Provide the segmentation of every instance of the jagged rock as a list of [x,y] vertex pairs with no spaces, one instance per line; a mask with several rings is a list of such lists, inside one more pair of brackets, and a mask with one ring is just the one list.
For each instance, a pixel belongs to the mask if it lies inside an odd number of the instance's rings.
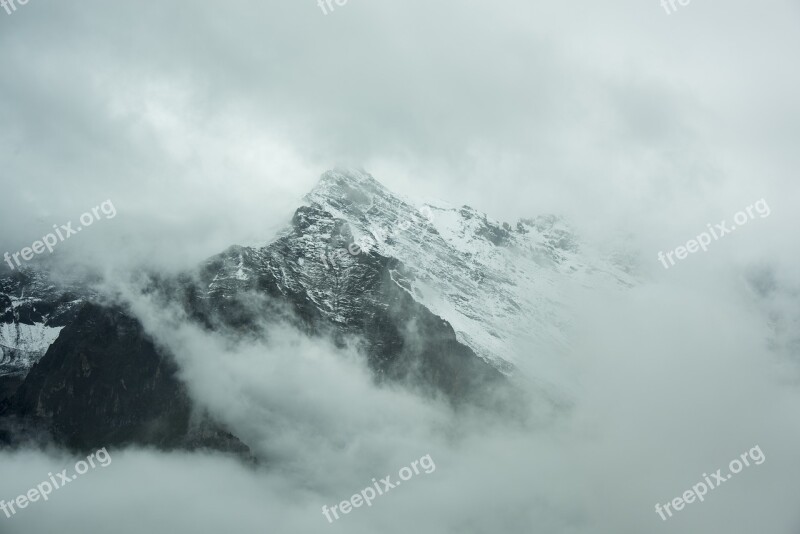
[[[555,216],[541,216],[511,224],[494,221],[470,207],[454,208],[441,203],[416,204],[393,194],[365,172],[336,170],[325,173],[282,233],[263,247],[233,246],[179,277],[143,273],[145,291],[167,303],[181,304],[190,319],[208,329],[228,329],[242,336],[261,336],[264,322],[290,324],[313,336],[328,336],[340,343],[355,337],[378,381],[399,381],[425,394],[444,396],[455,404],[514,405],[514,396],[488,395],[506,387],[520,356],[514,349],[520,341],[531,351],[565,342],[563,329],[570,319],[560,290],[566,281],[589,286],[632,285],[631,277],[581,244],[566,224]],[[156,345],[132,313],[90,290],[89,277],[68,283],[32,266],[0,279],[0,400],[0,441],[17,442],[40,430],[61,444],[77,449],[128,444],[152,445],[166,449],[208,447],[248,454],[246,446],[206,415],[198,415],[170,355]],[[546,380],[549,363],[536,360]]]

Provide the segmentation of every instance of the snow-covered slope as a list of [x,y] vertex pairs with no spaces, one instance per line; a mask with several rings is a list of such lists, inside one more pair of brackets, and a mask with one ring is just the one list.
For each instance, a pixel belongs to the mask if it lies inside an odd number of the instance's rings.
[[[423,204],[394,195],[368,174],[362,171],[336,170],[324,174],[316,188],[304,198],[309,206],[329,213],[346,224],[352,241],[367,253],[374,251],[383,256],[399,259],[405,268],[402,276],[398,275],[398,283],[419,302],[452,325],[459,340],[500,370],[508,373],[525,358],[537,358],[566,346],[565,329],[571,317],[565,293],[575,286],[594,288],[631,286],[635,281],[620,268],[580,243],[565,222],[554,216],[541,216],[516,222],[513,226],[492,219],[470,207],[455,208],[442,202]],[[337,256],[332,259],[326,245],[332,238],[330,231],[338,227],[329,225],[318,234],[304,234],[306,253],[301,262],[335,263]],[[345,261],[350,254],[340,253],[338,257]],[[518,347],[525,347],[523,355]]]
[[0,323],[0,375],[23,371],[28,369],[45,353],[47,349],[55,340],[63,327],[53,327],[47,326],[43,323],[36,323],[31,325],[22,323]]
[[[554,216],[539,216],[510,224],[492,220],[472,207],[455,207],[439,201],[425,204],[394,194],[364,171],[332,170],[323,175],[283,233],[264,247],[234,247],[210,260],[204,268],[207,279],[202,292],[220,304],[244,291],[269,289],[291,301],[309,317],[316,314],[355,333],[390,306],[388,293],[382,291],[377,280],[387,274],[391,282],[428,310],[450,324],[458,341],[504,374],[523,364],[535,368],[539,378],[556,381],[558,354],[568,347],[571,314],[568,295],[573,288],[617,288],[633,285],[632,278],[612,262],[580,242],[564,221]],[[80,303],[80,297],[68,297],[38,274],[8,278],[0,288],[0,373],[25,372],[48,348],[64,324],[64,313]],[[224,303],[219,311],[224,317],[234,310]]]
[[0,376],[24,376],[30,369],[45,353],[74,314],[82,300],[73,293],[70,285],[62,286],[50,279],[49,274],[44,270],[26,268],[0,279]]
[[[536,380],[551,400],[561,401],[569,371],[560,355],[568,348],[571,292],[575,288],[622,288],[634,283],[627,274],[581,243],[562,220],[546,215],[510,224],[496,222],[471,207],[458,208],[439,202],[423,204],[395,195],[363,171],[326,172],[282,233],[262,247],[234,246],[179,276],[145,272],[137,282],[150,297],[183,307],[187,317],[208,329],[231,334],[231,340],[266,335],[264,324],[289,324],[308,334],[358,349],[377,381],[403,384],[421,393],[492,410],[507,410],[520,405],[520,391],[504,375],[521,370]],[[192,410],[168,354],[161,354],[137,318],[112,295],[99,298],[88,273],[65,276],[28,268],[0,277],[0,415],[44,414],[46,428],[71,428],[69,437],[82,444],[112,443],[121,436],[154,445],[198,442],[187,428],[171,425],[153,434],[166,409],[171,420],[185,421]],[[89,405],[93,424],[73,426],[83,420]],[[214,446],[230,449],[221,437]],[[158,391],[157,395],[140,396],[140,391]]]

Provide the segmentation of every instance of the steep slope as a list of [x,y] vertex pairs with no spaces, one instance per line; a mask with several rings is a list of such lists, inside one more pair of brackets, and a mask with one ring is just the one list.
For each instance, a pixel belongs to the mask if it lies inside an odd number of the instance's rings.
[[[458,340],[501,371],[508,373],[525,358],[532,358],[567,345],[566,329],[571,315],[564,296],[571,286],[599,288],[629,287],[635,282],[626,272],[580,242],[563,220],[553,216],[524,219],[512,225],[495,221],[469,207],[455,208],[441,202],[430,204],[413,203],[393,195],[366,172],[337,170],[326,173],[306,199],[310,212],[327,214],[334,219],[314,217],[325,222],[309,224],[307,233],[301,237],[302,245],[290,251],[314,271],[321,263],[330,273],[334,261],[320,259],[330,253],[332,247],[347,247],[353,242],[372,252],[396,259],[405,268],[396,280],[415,300],[453,326]],[[544,375],[550,362],[540,361],[534,362]],[[520,346],[528,349],[521,356],[518,350]]]
[[[189,317],[208,329],[243,336],[262,336],[264,322],[289,324],[313,336],[327,336],[342,344],[355,340],[378,380],[400,382],[424,394],[443,396],[457,405],[465,403],[512,410],[518,400],[507,378],[521,362],[531,363],[541,380],[552,380],[558,359],[552,348],[565,345],[570,314],[563,297],[569,286],[624,287],[633,281],[620,269],[579,244],[575,236],[558,217],[542,217],[502,225],[469,207],[455,208],[439,203],[420,205],[394,195],[365,172],[336,170],[325,173],[281,234],[262,247],[234,246],[178,277],[145,274],[144,289],[167,304],[181,304]],[[208,446],[245,452],[245,446],[206,416],[192,416],[195,410],[171,356],[158,346],[125,306],[108,305],[109,299],[32,271],[0,278],[0,306],[4,307],[2,341],[6,346],[0,372],[17,378],[0,397],[0,416],[9,442],[19,429],[40,428],[71,447],[84,448],[114,444],[141,443],[167,448]]]
[[85,287],[61,280],[55,281],[47,271],[27,267],[0,278],[0,400],[12,394],[34,364],[42,357],[61,331],[74,317],[87,292]]
[[[208,261],[192,279],[194,284],[182,286],[183,301],[189,314],[208,326],[218,328],[223,325],[240,333],[255,333],[263,321],[290,323],[311,335],[327,335],[343,344],[346,338],[356,339],[378,379],[401,381],[416,388],[444,394],[456,402],[468,400],[481,403],[484,389],[502,382],[502,375],[477,357],[471,349],[459,342],[451,326],[420,304],[404,289],[403,266],[397,260],[374,253],[343,258],[328,270],[322,264],[298,263],[295,258],[304,247],[310,228],[332,227],[340,224],[330,214],[303,207],[294,216],[291,230],[272,243],[262,248],[234,247]],[[337,230],[332,230],[331,244],[338,243]]]
[[[14,396],[0,407],[0,411],[10,415],[12,424],[24,423],[25,434],[38,429],[46,431],[58,442],[76,450],[84,450],[133,444],[153,445],[164,449],[209,447],[246,453],[247,449],[231,435],[215,425],[207,417],[193,416],[192,405],[183,385],[176,376],[178,370],[172,359],[163,355],[143,330],[140,323],[120,308],[85,303],[74,319],[61,333],[42,359],[35,364]],[[11,431],[10,424],[6,424],[6,432]]]

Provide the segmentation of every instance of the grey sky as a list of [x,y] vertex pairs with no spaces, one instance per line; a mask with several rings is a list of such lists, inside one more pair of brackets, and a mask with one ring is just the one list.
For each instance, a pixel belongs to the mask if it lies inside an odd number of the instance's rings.
[[[212,533],[237,522],[243,532],[313,532],[530,532],[533,520],[540,531],[561,534],[691,531],[796,533],[800,523],[796,509],[798,373],[790,354],[765,350],[771,320],[788,322],[798,301],[798,183],[800,127],[800,3],[793,1],[695,0],[668,16],[657,0],[582,1],[352,0],[325,16],[313,0],[128,2],[31,0],[9,17],[0,9],[0,252],[17,250],[109,198],[119,214],[59,246],[59,251],[90,263],[125,267],[144,262],[172,269],[188,267],[234,243],[266,242],[288,220],[300,199],[329,167],[362,166],[394,192],[469,205],[503,221],[552,212],[566,214],[588,241],[614,243],[640,256],[643,286],[627,295],[576,294],[578,345],[575,366],[585,372],[574,418],[546,432],[504,428],[476,434],[455,445],[436,426],[453,414],[398,392],[375,391],[350,353],[332,359],[332,348],[281,341],[269,361],[257,360],[265,347],[245,347],[219,362],[212,349],[226,344],[184,327],[158,332],[167,346],[197,348],[184,369],[199,402],[271,453],[296,450],[294,470],[255,474],[223,458],[129,451],[48,506],[56,517],[74,518],[76,533],[103,528],[131,510],[131,504],[163,503],[116,532],[183,532],[190,516]],[[383,475],[428,452],[437,460],[437,472],[414,482],[416,488],[330,528],[316,509],[361,490],[364,477]],[[657,500],[665,502],[758,443],[768,459],[664,525],[651,510]],[[655,257],[764,197],[772,213],[665,272]],[[1,498],[8,498],[39,482],[57,459],[25,453],[2,457]],[[281,424],[258,409],[277,400],[256,386],[265,383],[277,388],[318,384],[289,415],[299,424],[279,442],[262,425]],[[742,276],[754,265],[774,274],[781,292],[760,303],[743,289]],[[10,534],[55,528],[39,506],[14,519]],[[329,444],[347,441],[338,432],[364,426],[373,431],[344,452]],[[313,432],[320,413],[339,408],[347,416],[322,424],[322,438]],[[414,511],[423,514],[429,530],[419,526]],[[354,461],[354,451],[376,453]],[[218,379],[231,391],[214,391]]]
[[[233,242],[268,239],[323,171],[337,165],[361,165],[392,189],[472,205],[499,219],[561,211],[583,226],[637,226],[651,237],[667,240],[765,196],[774,205],[795,198],[799,109],[795,97],[800,86],[792,55],[798,48],[798,3],[695,2],[668,16],[656,2],[633,1],[565,3],[412,1],[401,3],[352,1],[325,16],[314,2],[163,2],[153,6],[89,0],[77,5],[37,0],[0,19],[0,117],[3,248],[16,250],[109,197],[126,216],[70,245],[76,247],[125,235],[128,246],[140,245],[153,258],[193,262]],[[776,206],[777,218],[790,211]]]

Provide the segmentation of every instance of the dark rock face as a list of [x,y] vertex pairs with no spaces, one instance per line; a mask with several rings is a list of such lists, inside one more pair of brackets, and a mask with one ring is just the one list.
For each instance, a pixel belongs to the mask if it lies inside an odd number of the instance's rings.
[[0,278],[0,400],[11,396],[22,382],[33,364],[41,358],[60,330],[74,319],[83,297],[88,294],[86,288],[62,280],[58,281],[51,278],[47,271],[26,268],[21,270],[14,271]]
[[4,376],[0,377],[0,402],[14,395],[17,390],[24,380],[24,376],[14,375],[9,376]]
[[[304,207],[298,210],[289,233],[262,249],[233,247],[224,253],[209,260],[201,269],[192,288],[182,290],[194,298],[183,301],[188,305],[188,312],[208,324],[224,324],[245,334],[257,330],[257,323],[267,317],[289,323],[312,335],[331,335],[336,341],[352,335],[363,341],[361,347],[378,381],[398,381],[430,394],[442,394],[456,404],[463,402],[482,402],[484,389],[505,386],[505,377],[458,340],[451,326],[415,300],[409,291],[408,274],[400,261],[382,256],[375,251],[340,255],[328,263],[310,256],[303,238],[313,224],[326,238],[316,244],[327,250],[343,249],[352,242],[352,237],[331,214],[320,209]],[[258,310],[254,310],[251,297],[255,294],[269,297]]]
[[[273,242],[261,248],[233,246],[193,270],[173,278],[155,274],[144,276],[143,290],[168,304],[180,304],[189,318],[205,328],[241,336],[262,336],[264,323],[288,324],[312,336],[328,336],[343,345],[346,340],[357,339],[377,382],[400,382],[422,394],[448,398],[454,406],[477,405],[494,409],[515,404],[513,394],[497,397],[496,391],[508,391],[508,381],[498,368],[460,339],[450,323],[421,303],[417,281],[423,276],[455,281],[451,290],[459,302],[469,304],[471,287],[493,277],[480,270],[472,270],[467,259],[449,247],[434,227],[418,224],[420,230],[392,233],[403,219],[419,217],[411,206],[395,198],[370,177],[350,177],[336,172],[327,174],[307,205],[297,209],[289,227]],[[171,355],[153,341],[136,318],[122,306],[105,304],[106,300],[84,287],[76,288],[33,271],[0,278],[0,321],[7,325],[29,325],[58,336],[53,343],[43,333],[32,347],[48,347],[45,353],[20,354],[25,346],[20,336],[3,354],[0,364],[0,442],[16,443],[39,431],[67,447],[80,450],[136,444],[169,449],[206,447],[248,455],[247,447],[194,406]],[[469,210],[467,219],[478,221],[475,232],[481,241],[504,247],[515,238],[511,227],[493,224]],[[391,234],[386,239],[374,234],[373,245],[354,253],[329,254],[352,246],[358,226]],[[390,251],[424,251],[425,256],[411,268]],[[430,264],[437,268],[427,273],[420,267]],[[458,268],[462,278],[450,276]]]
[[77,450],[133,444],[150,445],[166,449],[225,445],[228,450],[245,449],[233,437],[219,429],[209,430],[209,421],[193,421],[191,403],[183,385],[176,377],[177,368],[170,358],[164,357],[145,333],[139,323],[120,309],[84,304],[71,324],[64,329],[45,355],[31,370],[13,397],[6,401],[0,411],[35,428],[46,429],[58,443]]
[[[451,326],[415,301],[405,288],[403,265],[375,253],[341,257],[333,264],[316,263],[303,267],[292,259],[308,210],[298,210],[291,233],[262,249],[235,246],[209,260],[195,272],[168,279],[152,277],[148,291],[157,292],[165,301],[181,303],[191,318],[209,329],[225,328],[244,336],[257,335],[264,320],[287,322],[312,335],[329,335],[343,343],[347,336],[359,336],[377,381],[401,381],[426,394],[444,394],[454,402],[482,402],[481,391],[504,382],[504,377],[458,341]],[[61,445],[77,450],[134,444],[154,446],[165,449],[206,447],[248,455],[248,448],[206,416],[193,415],[193,406],[171,357],[148,336],[140,323],[122,308],[84,301],[63,320],[67,323],[55,341],[24,378],[17,374],[7,387],[0,408],[0,441],[14,443],[34,431],[44,433]],[[330,213],[312,213],[317,223],[337,226]],[[349,239],[349,235],[334,233],[329,246],[337,247]]]

